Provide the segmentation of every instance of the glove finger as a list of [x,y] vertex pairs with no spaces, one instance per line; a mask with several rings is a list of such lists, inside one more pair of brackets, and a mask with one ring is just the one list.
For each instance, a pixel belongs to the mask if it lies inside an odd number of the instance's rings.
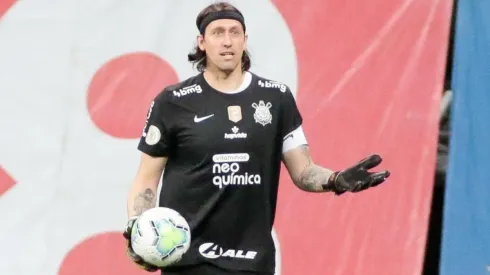
[[160,268],[155,267],[145,264],[139,264],[137,263],[138,266],[146,271],[150,272],[154,272],[158,270]]
[[134,251],[129,245],[126,250],[126,253],[133,261],[138,262],[143,262],[142,256],[141,258],[138,254],[137,255]]
[[145,270],[148,269],[156,270],[159,268],[146,262],[145,261],[142,257],[135,253],[133,249],[129,247],[126,251],[126,253],[131,259],[134,262],[138,265],[145,268]]
[[383,172],[379,172],[370,174],[370,176],[368,180],[355,182],[356,183],[351,190],[351,192],[359,192],[378,185],[384,182],[386,178],[388,178],[390,174],[389,171],[381,171]]
[[365,181],[359,181],[352,190],[351,192],[359,192],[369,188],[370,186],[371,188],[371,181],[369,180]]
[[158,270],[159,268],[153,266],[143,262],[134,262],[139,268],[149,272],[154,272]]
[[382,183],[390,176],[390,172],[386,170],[384,171],[375,173],[371,175],[371,187],[374,187]]
[[128,249],[127,254],[134,263],[139,267],[145,270],[146,271],[153,272],[158,270],[158,267],[152,265],[147,263],[139,256],[133,252],[129,250]]
[[365,158],[358,162],[358,164],[354,167],[357,169],[365,169],[367,170],[375,167],[379,165],[382,161],[382,160],[381,156],[377,155],[376,153]]
[[124,237],[129,240],[131,236],[131,232],[134,224],[137,219],[137,217],[133,217],[131,218],[130,218],[124,231],[123,234]]
[[142,258],[129,249],[126,251],[126,255],[127,253],[128,257],[130,257],[132,261],[137,262],[142,262]]
[[142,260],[141,261],[141,262],[136,263],[142,268],[147,271],[152,272],[159,270],[159,268],[151,264],[147,263]]

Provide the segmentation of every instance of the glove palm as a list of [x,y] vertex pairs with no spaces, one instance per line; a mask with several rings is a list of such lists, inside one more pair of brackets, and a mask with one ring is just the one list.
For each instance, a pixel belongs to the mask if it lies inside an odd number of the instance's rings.
[[132,248],[131,241],[131,232],[134,224],[136,220],[136,218],[131,218],[128,222],[128,223],[124,232],[123,235],[126,240],[127,246],[126,253],[131,260],[139,267],[144,270],[150,272],[154,272],[159,270],[159,268],[150,264],[145,262],[140,256],[136,254]]
[[377,166],[383,161],[379,155],[371,155],[360,161],[354,166],[341,171],[336,172],[329,178],[329,182],[327,185],[332,187],[332,190],[338,195],[342,194],[345,192],[359,192],[378,185],[384,182],[389,176],[390,172],[386,170],[379,172],[369,172],[368,170]]

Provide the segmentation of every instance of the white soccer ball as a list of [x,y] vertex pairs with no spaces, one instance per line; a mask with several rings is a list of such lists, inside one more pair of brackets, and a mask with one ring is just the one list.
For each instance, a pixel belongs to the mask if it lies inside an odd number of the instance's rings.
[[131,234],[131,242],[134,252],[141,257],[146,262],[159,267],[165,267],[173,264],[180,260],[189,248],[191,241],[190,229],[186,220],[176,211],[172,209],[164,207],[157,207],[148,210],[142,213],[135,222]]

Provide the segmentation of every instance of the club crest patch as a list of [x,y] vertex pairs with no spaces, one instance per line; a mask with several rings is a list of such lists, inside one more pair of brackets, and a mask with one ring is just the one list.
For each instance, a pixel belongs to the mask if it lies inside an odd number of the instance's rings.
[[260,124],[264,126],[271,123],[272,121],[272,114],[270,113],[270,109],[273,105],[269,102],[266,104],[264,101],[260,100],[258,104],[253,102],[252,106],[255,110],[254,116],[255,122]]

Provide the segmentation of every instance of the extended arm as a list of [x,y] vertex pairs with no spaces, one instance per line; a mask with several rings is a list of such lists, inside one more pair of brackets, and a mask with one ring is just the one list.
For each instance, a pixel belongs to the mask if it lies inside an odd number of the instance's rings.
[[131,244],[131,234],[132,228],[138,216],[147,210],[156,206],[156,198],[157,188],[162,174],[167,162],[167,157],[153,157],[145,153],[142,153],[139,167],[135,178],[132,184],[128,197],[127,206],[128,222],[125,230],[123,234],[127,243],[127,248],[126,252],[130,259],[141,268],[147,271],[152,272],[156,271],[160,268],[147,263],[138,255],[133,250]]
[[135,178],[133,182],[128,196],[127,209],[128,218],[134,217],[139,215],[148,209],[155,207],[156,203],[156,198],[157,188],[162,174],[167,161],[167,157],[153,157],[144,153],[142,153],[140,164]]
[[294,184],[303,191],[314,192],[326,192],[326,186],[328,179],[333,173],[333,171],[315,164],[310,156],[309,147],[305,144],[284,153],[283,158],[284,163]]
[[287,169],[295,185],[302,190],[309,192],[326,192],[331,191],[337,194],[341,194],[345,192],[358,192],[381,184],[390,175],[389,171],[385,171],[374,173],[369,172],[368,169],[374,168],[382,162],[381,157],[377,155],[372,155],[360,161],[355,165],[341,171],[333,171],[315,164],[310,155],[308,145],[302,145],[283,153],[283,160]]

